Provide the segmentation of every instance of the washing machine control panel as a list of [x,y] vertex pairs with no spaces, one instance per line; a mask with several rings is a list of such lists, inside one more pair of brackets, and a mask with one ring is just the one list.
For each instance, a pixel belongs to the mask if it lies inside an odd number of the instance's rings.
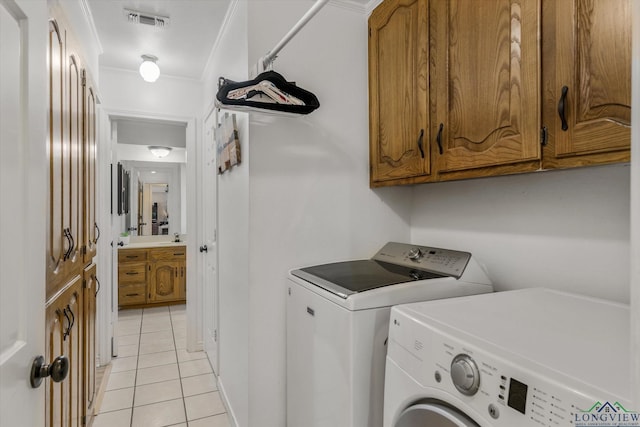
[[413,245],[393,242],[389,242],[372,258],[376,260],[443,275],[459,278],[461,277],[471,257],[471,253],[445,249]]
[[[434,329],[393,309],[391,313],[389,334],[388,359],[393,361],[428,393],[424,398],[437,398],[458,409],[481,426],[506,427],[574,427],[587,424],[600,409],[621,418],[635,416],[640,418],[628,402],[602,395],[602,391],[591,388],[579,379],[564,377],[561,373],[549,371],[542,367],[483,343],[481,347],[467,341],[459,341],[453,334]],[[609,411],[604,405],[612,406]]]

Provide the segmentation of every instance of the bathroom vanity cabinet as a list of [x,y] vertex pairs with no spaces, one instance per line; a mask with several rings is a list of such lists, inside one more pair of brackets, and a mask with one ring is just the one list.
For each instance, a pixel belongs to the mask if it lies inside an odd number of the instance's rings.
[[182,303],[186,301],[186,246],[182,245],[163,247],[147,247],[123,248],[119,249],[118,286],[118,302],[120,307],[143,307],[167,304]]

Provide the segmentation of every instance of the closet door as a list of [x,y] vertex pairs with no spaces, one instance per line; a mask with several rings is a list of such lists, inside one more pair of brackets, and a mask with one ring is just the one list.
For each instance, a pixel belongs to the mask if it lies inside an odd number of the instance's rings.
[[47,299],[63,284],[65,273],[64,263],[66,259],[66,253],[70,247],[70,241],[67,237],[67,230],[65,221],[64,184],[64,172],[66,155],[65,132],[63,108],[64,99],[65,73],[64,35],[55,20],[50,20],[48,47],[49,108],[49,127],[47,147],[49,162],[49,194],[47,218],[47,249],[46,258],[47,284],[46,288]]
[[432,0],[431,5],[431,27],[432,70],[431,74],[433,111],[431,139],[436,145],[439,180],[501,174],[539,169],[540,149],[540,73],[538,34],[540,26],[540,2],[536,0]]
[[84,208],[84,222],[83,226],[84,232],[84,264],[89,263],[96,253],[97,242],[99,238],[100,231],[97,223],[96,210],[96,158],[97,154],[96,145],[96,99],[93,82],[84,69],[82,73],[83,103],[83,146]]

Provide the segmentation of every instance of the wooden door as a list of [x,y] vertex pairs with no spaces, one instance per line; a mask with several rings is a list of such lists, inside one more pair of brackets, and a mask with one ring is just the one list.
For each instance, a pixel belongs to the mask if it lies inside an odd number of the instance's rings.
[[436,145],[439,180],[499,174],[539,168],[540,154],[540,73],[538,33],[540,26],[540,0],[435,0],[430,2],[431,14],[430,38],[432,61],[431,75],[433,111],[435,115],[429,137]]
[[47,88],[47,2],[25,0],[0,1],[0,416],[0,426],[43,426],[45,417],[45,387],[34,388],[30,385],[29,374],[35,356],[45,355],[45,268],[42,262],[46,244],[46,222],[43,217],[47,204],[47,181],[45,157],[47,134],[46,122]]
[[64,263],[66,259],[66,254],[70,247],[70,241],[67,237],[67,229],[64,217],[63,176],[64,164],[63,159],[67,157],[64,148],[65,132],[63,108],[65,80],[65,70],[64,35],[55,19],[49,21],[48,53],[49,106],[48,117],[49,128],[48,132],[47,151],[49,162],[48,175],[49,188],[48,192],[47,245],[46,261],[47,270],[47,299],[62,285],[65,278],[65,272]]
[[96,264],[93,264],[85,268],[83,276],[84,290],[83,303],[84,301],[84,332],[82,344],[83,344],[83,376],[84,380],[83,385],[83,405],[85,420],[85,424],[90,424],[90,419],[93,413],[96,390],[95,376],[96,370],[96,302],[99,289],[99,283],[96,276],[97,272]]
[[149,302],[153,303],[157,302],[174,301],[182,299],[181,295],[181,291],[184,281],[184,262],[178,261],[158,260],[151,264],[151,270],[149,286]]
[[564,167],[630,160],[631,86],[631,37],[632,33],[631,0],[549,0],[544,2],[543,57],[545,74],[544,123],[548,128],[548,143],[544,150],[543,168]]
[[402,179],[430,175],[430,153],[428,100],[429,88],[428,9],[426,0],[387,0],[375,9],[369,20],[369,51],[370,159],[370,182],[372,186],[387,185],[406,182]]
[[60,382],[54,382],[49,378],[45,379],[46,389],[46,419],[45,426],[49,427],[58,426],[81,426],[84,413],[84,403],[82,393],[83,385],[82,381],[83,375],[82,367],[83,355],[82,349],[83,321],[83,294],[81,277],[79,275],[47,304],[45,327],[47,346],[45,354],[45,360],[48,365],[58,356],[63,355],[68,358],[70,365],[67,378]]
[[97,223],[96,210],[97,187],[96,186],[96,159],[97,155],[96,136],[96,97],[92,80],[84,69],[82,75],[83,105],[83,155],[84,199],[83,214],[84,257],[83,259],[85,264],[89,263],[96,254],[97,243],[100,236],[100,230]]
[[215,133],[217,118],[217,110],[213,109],[205,121],[203,132],[204,136],[200,156],[201,167],[198,171],[199,197],[202,204],[203,215],[199,215],[199,233],[201,237],[200,257],[204,260],[197,263],[198,273],[198,288],[202,289],[203,301],[203,346],[215,374],[220,373],[218,363],[219,358],[218,333],[219,296],[218,275],[217,238],[217,172],[216,168],[217,160],[217,153],[215,137]]

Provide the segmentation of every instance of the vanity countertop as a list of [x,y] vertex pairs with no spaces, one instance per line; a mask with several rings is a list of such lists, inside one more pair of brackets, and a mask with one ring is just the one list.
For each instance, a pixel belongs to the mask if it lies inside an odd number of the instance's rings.
[[178,242],[169,241],[171,242],[164,241],[162,242],[140,242],[132,243],[119,247],[119,250],[128,249],[150,248],[154,248],[173,247],[186,246],[186,242],[182,241]]

